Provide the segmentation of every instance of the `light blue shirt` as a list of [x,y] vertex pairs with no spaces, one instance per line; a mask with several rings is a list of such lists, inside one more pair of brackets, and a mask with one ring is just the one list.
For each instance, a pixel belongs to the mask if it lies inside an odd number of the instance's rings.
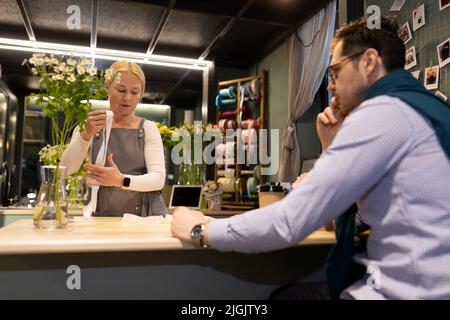
[[308,176],[285,199],[269,206],[226,219],[216,220],[208,225],[208,241],[217,250],[245,252],[264,252],[295,245],[311,233],[339,215],[357,201],[361,218],[372,227],[366,253],[355,257],[357,261],[367,266],[372,265],[378,268],[376,285],[369,285],[362,279],[345,290],[341,297],[363,299],[450,299],[450,162],[440,145],[432,127],[427,120],[399,99],[386,96],[381,96],[364,102],[347,116],[329,148],[323,153]]

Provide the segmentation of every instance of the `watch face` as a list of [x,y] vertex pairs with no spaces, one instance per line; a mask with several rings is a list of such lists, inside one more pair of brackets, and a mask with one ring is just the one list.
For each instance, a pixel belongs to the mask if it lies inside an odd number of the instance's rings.
[[131,180],[129,179],[131,178],[125,177],[123,181],[123,186],[125,187],[129,187],[130,183]]
[[203,226],[199,224],[199,225],[194,226],[191,232],[191,239],[192,241],[195,246],[199,247],[202,245],[203,231]]

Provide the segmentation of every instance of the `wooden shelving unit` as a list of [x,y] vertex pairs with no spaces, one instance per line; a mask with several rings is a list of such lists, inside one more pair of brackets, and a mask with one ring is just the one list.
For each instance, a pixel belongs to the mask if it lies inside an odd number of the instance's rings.
[[215,177],[216,181],[223,176],[223,173],[226,168],[230,169],[234,169],[235,187],[231,199],[224,198],[222,208],[230,210],[249,210],[258,206],[258,201],[257,197],[249,198],[246,191],[247,185],[246,186],[247,179],[257,173],[260,185],[265,182],[264,176],[261,175],[261,166],[259,154],[262,147],[262,143],[259,139],[259,130],[265,128],[265,100],[266,96],[265,89],[265,71],[262,71],[260,75],[218,82],[218,95],[220,90],[232,86],[236,86],[236,101],[234,106],[235,116],[227,117],[223,117],[222,112],[216,110],[216,119],[218,124],[221,119],[235,120],[235,129],[242,129],[241,112],[241,103],[242,96],[241,87],[255,80],[259,80],[260,88],[258,95],[259,99],[251,101],[259,106],[259,115],[252,114],[249,119],[253,119],[260,118],[259,127],[255,128],[257,139],[257,163],[248,165],[247,163],[244,165],[237,162],[237,136],[234,137],[234,163],[227,163],[228,160],[225,153],[224,165],[215,163]]

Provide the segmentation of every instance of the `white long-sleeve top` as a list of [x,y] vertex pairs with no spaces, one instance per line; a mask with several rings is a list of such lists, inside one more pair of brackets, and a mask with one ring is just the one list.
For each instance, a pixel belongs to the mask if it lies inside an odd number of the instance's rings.
[[[166,173],[162,140],[158,129],[152,121],[145,120],[143,125],[145,136],[144,149],[145,161],[147,169],[147,174],[139,175],[134,175],[124,174],[124,176],[130,178],[130,186],[125,189],[142,192],[161,190],[164,186]],[[87,155],[92,159],[92,143],[93,139],[87,141],[82,138],[77,126],[72,136],[70,143],[64,152],[61,159],[61,165],[67,167],[67,174],[69,175],[74,173],[79,169]]]

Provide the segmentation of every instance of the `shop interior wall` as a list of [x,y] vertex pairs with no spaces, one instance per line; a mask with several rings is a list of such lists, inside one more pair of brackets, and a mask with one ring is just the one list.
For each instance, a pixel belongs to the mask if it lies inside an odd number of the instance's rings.
[[[389,11],[394,0],[365,0],[365,8],[371,5],[376,5],[380,7],[382,16],[393,15],[397,15],[396,20],[400,26],[408,21],[410,26],[412,36],[412,40],[405,45],[407,49],[415,45],[416,53],[417,65],[409,70],[414,71],[420,70],[421,72],[419,80],[423,83],[424,79],[425,68],[438,65],[437,46],[441,43],[450,38],[450,7],[440,11],[439,8],[439,0],[407,0],[403,6],[400,12],[393,12]],[[450,64],[448,64],[440,69],[439,90],[450,99]],[[412,14],[414,10],[423,4],[425,5],[425,25],[417,30],[413,32],[413,21]]]
[[[257,74],[263,69],[268,71],[267,88],[267,98],[266,109],[267,111],[266,124],[269,129],[279,129],[279,144],[280,148],[279,152],[281,157],[282,140],[288,118],[288,41],[286,41],[256,64],[252,69],[252,74]],[[326,102],[317,95],[312,106],[296,123],[297,129],[297,137],[300,145],[301,155],[302,159],[320,155],[321,151],[320,142],[316,133],[315,122],[317,114],[321,112]],[[278,181],[278,174],[270,176],[270,181]]]

